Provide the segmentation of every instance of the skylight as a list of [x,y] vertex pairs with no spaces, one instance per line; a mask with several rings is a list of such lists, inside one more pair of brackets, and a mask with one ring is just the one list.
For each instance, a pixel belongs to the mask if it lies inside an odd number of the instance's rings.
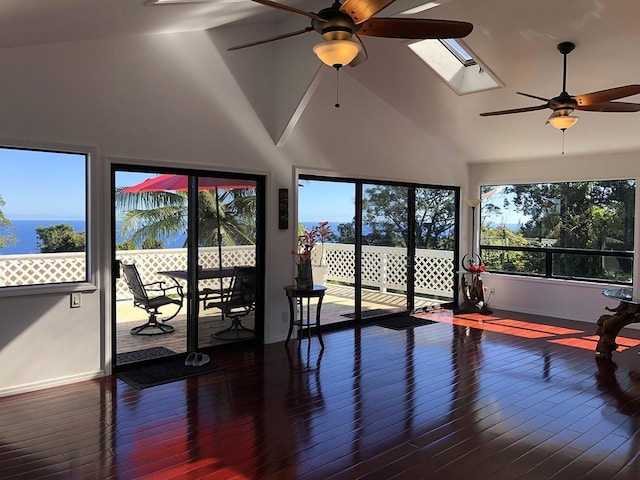
[[441,0],[439,1],[431,1],[427,3],[418,6],[405,11],[401,12],[402,15],[411,15],[425,11],[429,9],[434,8],[446,2],[448,0]]
[[438,41],[440,41],[443,45],[449,49],[449,50],[465,67],[477,64],[470,53],[455,39],[442,39]]
[[451,39],[427,39],[408,44],[409,48],[424,62],[431,68],[455,91],[460,95],[493,89],[504,86],[502,82],[483,64],[479,60],[462,41]]

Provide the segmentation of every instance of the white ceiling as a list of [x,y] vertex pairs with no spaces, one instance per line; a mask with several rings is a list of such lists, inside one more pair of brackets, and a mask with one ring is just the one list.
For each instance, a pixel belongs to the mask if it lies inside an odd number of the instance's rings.
[[[406,47],[405,40],[364,37],[370,59],[359,67],[344,70],[377,96],[391,105],[422,129],[441,138],[470,162],[496,161],[558,156],[562,149],[562,134],[544,123],[551,112],[547,110],[497,117],[478,117],[480,112],[536,105],[541,102],[515,94],[521,91],[548,98],[558,95],[562,89],[562,57],[555,47],[560,41],[573,41],[578,47],[569,55],[567,91],[574,95],[640,82],[640,3],[636,0],[481,0],[446,0],[439,7],[420,13],[418,17],[469,21],[474,24],[474,31],[463,41],[506,86],[492,91],[459,96],[450,89]],[[226,25],[243,25],[273,23],[276,30],[289,31],[306,27],[310,20],[244,0],[217,0],[192,4],[143,7],[143,0],[4,0],[0,9],[0,48],[143,34],[152,34],[209,29]],[[608,113],[580,112],[581,121],[564,135],[566,155],[597,154],[607,152],[640,151],[640,113]],[[331,0],[281,0],[285,4],[316,12],[330,5]],[[423,2],[414,0],[399,0],[376,16],[391,16]],[[294,37],[254,48],[277,48],[280,42],[295,42],[301,37]],[[640,95],[623,100],[640,103]],[[242,49],[227,55],[244,55]],[[248,36],[247,42],[261,39]],[[304,36],[318,35],[313,31]]]

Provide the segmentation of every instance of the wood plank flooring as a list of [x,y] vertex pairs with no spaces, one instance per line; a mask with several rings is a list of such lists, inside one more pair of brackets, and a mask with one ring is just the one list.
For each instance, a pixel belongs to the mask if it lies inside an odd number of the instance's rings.
[[449,311],[422,314],[438,322],[402,332],[371,325],[325,332],[325,350],[321,352],[316,338],[286,347],[280,343],[253,349],[232,349],[212,355],[225,371],[137,391],[114,376],[0,399],[0,478],[5,479],[299,479],[304,480],[403,479],[559,479],[640,479],[640,330],[623,329],[625,349],[614,354],[614,362],[599,359],[593,353],[595,325],[496,311],[492,316],[466,315],[455,317]]

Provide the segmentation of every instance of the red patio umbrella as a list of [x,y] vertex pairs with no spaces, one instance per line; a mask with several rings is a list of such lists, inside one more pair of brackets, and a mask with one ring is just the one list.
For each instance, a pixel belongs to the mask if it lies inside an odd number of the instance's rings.
[[[217,225],[218,250],[219,258],[219,268],[222,269],[222,255],[219,202],[218,189],[228,190],[231,189],[247,189],[256,187],[256,182],[251,180],[213,177],[202,176],[198,178],[198,190],[206,190],[215,189],[216,211],[218,220]],[[124,188],[119,193],[142,193],[164,191],[187,191],[189,176],[185,175],[162,174],[155,177],[149,178],[138,184]],[[222,278],[221,280],[221,291],[222,289]]]
[[[120,193],[139,193],[161,191],[186,191],[188,188],[188,176],[182,175],[163,174],[155,177],[149,178],[138,184],[122,189]],[[256,181],[229,178],[207,177],[199,177],[198,186],[198,190],[219,189],[236,189],[255,188]]]

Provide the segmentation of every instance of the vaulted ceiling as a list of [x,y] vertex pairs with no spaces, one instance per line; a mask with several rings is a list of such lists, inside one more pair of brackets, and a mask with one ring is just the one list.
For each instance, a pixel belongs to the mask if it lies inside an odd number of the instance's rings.
[[[562,149],[562,133],[545,124],[549,110],[494,117],[479,117],[480,112],[538,105],[539,101],[515,94],[519,91],[547,98],[554,97],[562,91],[562,57],[555,47],[562,41],[573,41],[577,48],[568,57],[567,91],[574,95],[640,82],[640,63],[638,59],[640,3],[636,0],[540,0],[532,2],[496,0],[439,0],[440,5],[420,13],[414,17],[468,21],[474,25],[474,30],[463,42],[500,79],[504,87],[489,91],[459,96],[407,48],[407,40],[363,37],[369,56],[368,61],[354,68],[344,68],[340,75],[347,75],[399,112],[421,129],[441,139],[470,162],[513,161],[526,158],[556,157]],[[5,0],[0,9],[0,47],[7,48],[56,42],[79,41],[102,38],[207,30],[226,47],[304,28],[310,24],[308,19],[245,0],[201,0],[197,3],[144,7],[144,0]],[[310,47],[321,38],[314,32],[250,48],[289,58],[286,75],[292,82],[283,89],[290,93],[277,98],[286,106],[287,112],[274,128],[274,141],[278,141],[283,130],[294,125],[296,115],[301,115],[309,96],[316,95],[313,82],[333,81],[331,68],[320,66]],[[611,113],[577,112],[582,119],[564,135],[566,155],[640,151],[640,113]],[[285,4],[314,13],[330,5],[332,0],[281,0]],[[398,0],[377,15],[390,17],[425,2],[418,0]],[[246,49],[223,54],[237,60],[249,55]],[[375,116],[376,112],[363,105],[359,109],[363,115]],[[640,104],[639,95],[622,100]],[[341,97],[341,103],[349,102],[349,98]],[[237,82],[258,81],[245,78]]]

